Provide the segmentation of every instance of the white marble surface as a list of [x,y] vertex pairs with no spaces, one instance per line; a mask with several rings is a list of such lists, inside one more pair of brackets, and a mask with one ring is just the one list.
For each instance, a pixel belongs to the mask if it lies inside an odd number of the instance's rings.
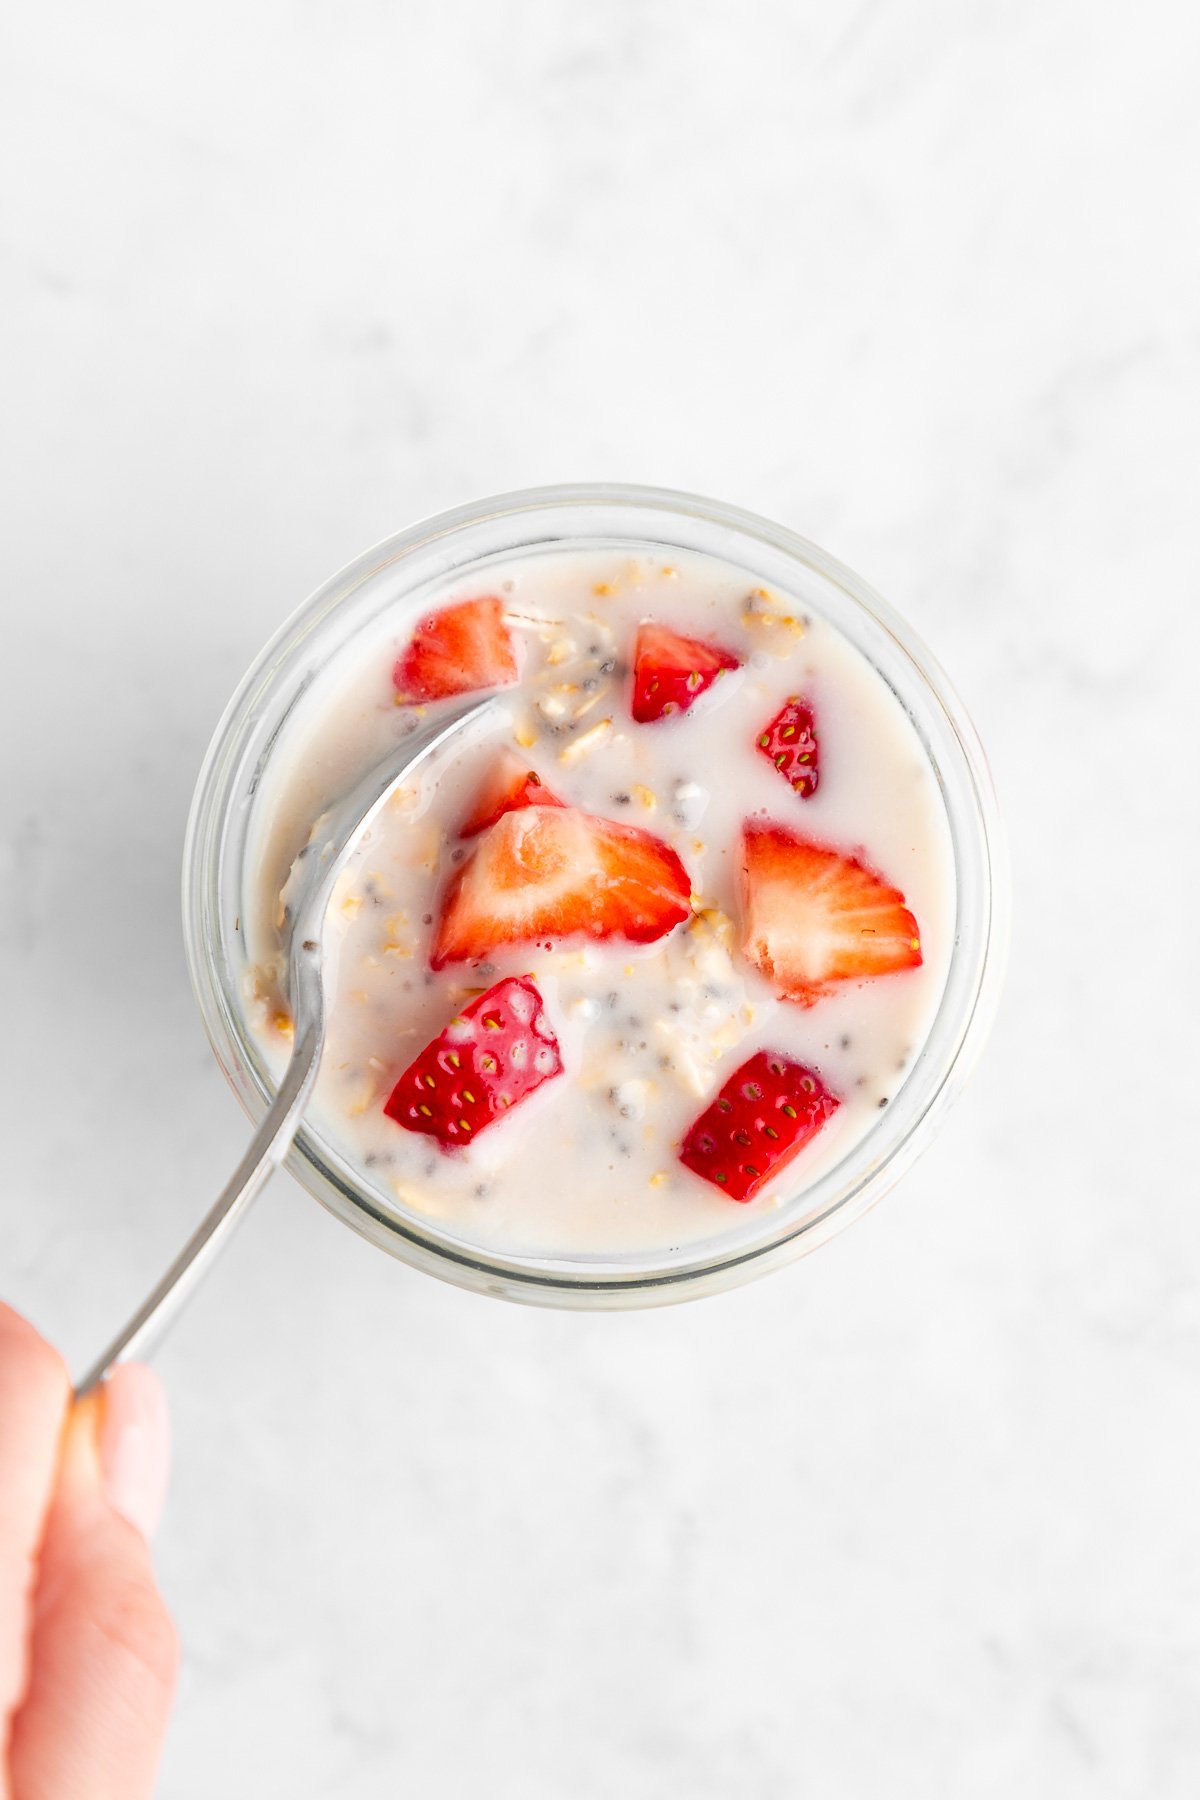
[[662,1313],[592,1318],[503,1307],[421,1278],[366,1247],[281,1179],[163,1352],[179,1452],[159,1563],[184,1634],[186,1672],[160,1790],[167,1800],[474,1795],[506,1800],[934,1796],[1194,1796],[1200,1787],[1200,1571],[1196,1407],[1200,1357],[1195,1121],[1197,662],[1200,653],[1197,11],[1182,4],[610,0],[595,4],[51,3],[13,13],[0,72],[3,187],[3,1116],[0,1287],[81,1361],[159,1271],[239,1152],[245,1127],[203,1044],[182,966],[176,888],[184,813],[202,750],[234,679],[284,614],[350,554],[414,517],[492,490],[603,474],[709,491],[793,524],[859,569],[909,615],[953,673],[990,748],[1013,839],[1017,908],[1007,1004],[972,1089],[903,1191],[813,1260],[728,1297]]

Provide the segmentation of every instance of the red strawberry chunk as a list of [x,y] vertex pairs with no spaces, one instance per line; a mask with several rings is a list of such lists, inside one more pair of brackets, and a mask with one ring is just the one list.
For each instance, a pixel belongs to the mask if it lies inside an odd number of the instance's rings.
[[808,798],[816,791],[819,779],[819,749],[812,706],[798,697],[792,697],[759,735],[756,747],[769,759],[801,798]]
[[407,1130],[434,1136],[444,1148],[469,1145],[482,1131],[564,1069],[560,1047],[544,1011],[542,997],[531,977],[504,979],[469,1004],[420,1054],[401,1076],[384,1107],[386,1114]]
[[575,937],[651,942],[665,935],[689,915],[691,883],[683,864],[671,848],[648,832],[569,808],[542,806],[503,814],[484,834],[447,889],[431,956],[435,969],[449,962],[479,960],[502,946]]
[[474,836],[496,822],[504,813],[532,806],[562,807],[564,803],[543,784],[539,775],[507,748],[502,748],[492,768],[477,794],[468,816],[460,828],[460,837]]
[[406,702],[423,702],[469,692],[510,685],[517,680],[518,670],[514,644],[504,620],[502,602],[493,595],[456,603],[426,616],[419,622],[409,646],[394,665],[393,680],[399,697]]
[[783,997],[809,1006],[843,981],[870,979],[921,965],[920,929],[901,892],[859,861],[772,824],[747,824],[743,830],[743,950]]
[[739,667],[739,658],[720,647],[680,635],[652,621],[639,626],[635,648],[632,717],[642,724],[687,710],[723,671]]
[[815,1071],[777,1052],[762,1049],[750,1057],[726,1083],[714,1101],[694,1123],[684,1139],[678,1160],[738,1202],[747,1202],[813,1138],[838,1107],[841,1101],[824,1086]]

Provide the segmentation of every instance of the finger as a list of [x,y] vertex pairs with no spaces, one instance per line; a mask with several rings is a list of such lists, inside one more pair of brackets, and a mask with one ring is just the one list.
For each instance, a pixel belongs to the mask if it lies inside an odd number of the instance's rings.
[[27,1679],[30,1611],[37,1555],[54,1484],[59,1445],[71,1392],[66,1368],[57,1354],[19,1314],[0,1302],[0,1769],[4,1762],[11,1719],[24,1694]]
[[27,1698],[14,1724],[11,1755],[14,1794],[25,1800],[149,1800],[173,1693],[177,1661],[176,1635],[155,1580],[147,1540],[164,1493],[168,1452],[166,1410],[160,1386],[149,1370],[130,1365],[116,1371],[104,1388],[76,1404],[69,1418],[57,1485],[48,1517],[35,1600],[31,1674]]

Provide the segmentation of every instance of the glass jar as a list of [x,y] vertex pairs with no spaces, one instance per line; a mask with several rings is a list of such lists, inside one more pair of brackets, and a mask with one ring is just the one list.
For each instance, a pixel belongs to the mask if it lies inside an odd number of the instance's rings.
[[723,1235],[661,1255],[539,1257],[475,1248],[434,1220],[405,1215],[358,1182],[352,1165],[310,1125],[302,1126],[286,1164],[303,1187],[369,1240],[415,1266],[473,1290],[528,1302],[595,1309],[658,1304],[712,1293],[779,1266],[824,1242],[888,1192],[926,1144],[972,1067],[995,1012],[1006,943],[1007,882],[996,801],[982,751],[966,714],[938,665],[901,619],[853,573],[796,534],[735,508],[672,491],[591,483],[514,493],[457,509],[401,532],[354,561],[307,600],[259,655],[225,710],[199,776],[185,843],[183,906],[187,959],[212,1050],[252,1121],[258,1122],[273,1090],[270,1069],[250,1025],[244,987],[248,961],[241,925],[254,873],[247,863],[263,782],[283,731],[315,673],[386,611],[400,630],[418,615],[429,584],[473,576],[489,564],[542,547],[707,553],[745,570],[755,584],[784,590],[824,617],[870,661],[904,706],[939,782],[950,830],[956,883],[956,926],[947,981],[932,1027],[900,1090],[863,1139],[836,1165],[792,1199],[767,1212],[752,1208]]

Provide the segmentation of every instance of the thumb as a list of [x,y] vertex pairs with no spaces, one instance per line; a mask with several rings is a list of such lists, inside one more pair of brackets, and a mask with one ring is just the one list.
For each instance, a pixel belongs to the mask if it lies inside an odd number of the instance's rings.
[[73,1406],[65,1430],[57,1482],[46,1525],[35,1592],[30,1682],[25,1702],[15,1721],[10,1752],[13,1792],[21,1800],[149,1800],[173,1693],[177,1661],[176,1635],[154,1577],[148,1542],[165,1490],[168,1455],[167,1414],[161,1388],[150,1370],[129,1364],[117,1370],[104,1387]]

